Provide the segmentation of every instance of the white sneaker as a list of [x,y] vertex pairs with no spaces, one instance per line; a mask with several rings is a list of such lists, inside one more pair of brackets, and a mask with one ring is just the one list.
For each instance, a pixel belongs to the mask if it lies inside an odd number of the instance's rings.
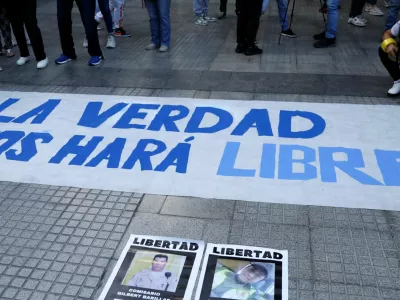
[[400,93],[400,80],[396,81],[395,80],[393,87],[388,91],[387,95],[390,97],[394,97],[399,95]]
[[152,43],[148,45],[144,48],[149,51],[154,50],[160,47],[160,46],[157,45],[153,43]]
[[197,17],[195,23],[197,25],[203,26],[207,26],[208,24],[208,22],[201,16],[199,17]]
[[364,8],[365,12],[370,12],[372,8],[372,4],[368,4],[368,2],[365,6],[365,10]]
[[375,5],[374,7],[373,5],[369,12],[370,15],[375,16],[383,16],[384,14],[384,13],[380,8]]
[[46,57],[45,59],[38,62],[37,65],[37,69],[42,69],[47,67],[48,63],[48,58]]
[[384,1],[384,4],[386,8],[389,7],[390,3],[389,5],[389,1]]
[[353,25],[356,26],[360,27],[364,27],[368,24],[364,21],[366,19],[363,19],[359,16],[355,16],[357,17],[351,18],[348,19],[348,23]]
[[111,34],[108,35],[108,36],[106,48],[112,49],[116,48],[116,44],[115,37]]
[[204,16],[203,14],[203,19],[208,22],[216,22],[217,19],[212,17],[209,17],[209,16],[205,14]]
[[88,41],[86,37],[85,37],[82,45],[83,45],[84,48],[88,48]]
[[21,57],[17,60],[16,64],[19,66],[25,65],[30,59],[30,57]]
[[161,45],[160,50],[159,48],[159,52],[167,52],[169,49],[169,47],[165,45]]

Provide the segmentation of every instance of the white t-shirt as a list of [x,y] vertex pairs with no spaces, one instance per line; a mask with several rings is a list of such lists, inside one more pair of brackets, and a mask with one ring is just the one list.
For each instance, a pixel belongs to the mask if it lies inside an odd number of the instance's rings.
[[398,37],[400,32],[400,21],[398,22],[391,28],[391,32],[394,37]]

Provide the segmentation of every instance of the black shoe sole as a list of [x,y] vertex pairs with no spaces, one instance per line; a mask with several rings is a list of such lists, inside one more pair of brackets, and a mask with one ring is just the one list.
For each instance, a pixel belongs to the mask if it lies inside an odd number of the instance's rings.
[[264,52],[260,51],[262,52],[252,53],[248,53],[244,52],[244,55],[249,56],[260,55]]
[[400,92],[399,94],[393,94],[387,93],[387,96],[391,98],[396,98],[400,96]]

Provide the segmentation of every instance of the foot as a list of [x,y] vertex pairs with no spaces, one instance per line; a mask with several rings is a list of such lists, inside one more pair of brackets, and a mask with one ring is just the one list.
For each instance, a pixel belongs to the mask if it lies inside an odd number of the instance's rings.
[[200,16],[196,18],[195,24],[198,25],[203,26],[207,26],[208,24],[208,22],[201,16]]
[[366,20],[360,17],[361,16],[355,16],[357,17],[350,18],[348,19],[348,23],[358,27],[365,27],[367,24]]
[[315,43],[314,42],[314,47],[317,48],[324,48],[335,47],[336,45],[336,38],[328,38],[324,37],[326,38],[320,40]]
[[63,54],[61,54],[55,61],[56,64],[60,65],[65,64],[77,58],[75,57],[70,57]]
[[313,36],[314,40],[321,40],[325,38],[325,36],[326,32],[325,31],[318,34],[316,34]]
[[47,67],[48,63],[48,58],[46,57],[45,59],[37,62],[37,69],[42,69],[46,67]]
[[30,58],[31,57],[21,57],[17,60],[16,64],[19,66],[25,65],[25,64],[29,62]]
[[395,97],[400,95],[400,80],[396,81],[395,80],[393,87],[388,91],[387,96],[391,97]]
[[245,44],[238,44],[235,50],[235,52],[241,54],[239,53],[244,53],[246,51],[247,47],[247,45]]
[[6,52],[6,56],[9,57],[14,57],[15,56],[14,51],[13,53],[11,49],[7,49]]
[[169,49],[169,47],[165,45],[161,45],[160,50],[159,48],[159,52],[167,52]]
[[227,18],[226,17],[226,12],[221,12],[221,15],[217,18],[220,20]]
[[216,22],[217,19],[213,17],[210,17],[206,14],[204,14],[203,17],[203,19],[209,23]]
[[297,36],[290,28],[289,29],[282,31],[281,34],[283,36],[291,38],[296,38]]
[[88,61],[88,65],[91,66],[96,66],[101,64],[104,58],[103,56],[91,56],[90,60]]
[[88,41],[86,37],[85,37],[83,41],[82,45],[84,48],[88,48]]
[[152,43],[148,45],[144,48],[149,51],[154,50],[160,48],[160,45],[156,45],[155,43]]
[[263,50],[259,48],[255,45],[248,47],[244,52],[245,55],[248,56],[258,55],[262,54]]
[[116,44],[115,37],[114,38],[113,34],[109,34],[108,37],[107,41],[106,48],[111,49],[112,49],[116,48]]
[[369,11],[369,14],[373,16],[383,16],[384,14],[384,13],[380,8],[375,5],[374,6],[373,5]]
[[129,32],[125,31],[123,27],[118,27],[120,28],[116,28],[114,31],[115,36],[120,37],[131,37],[131,34]]

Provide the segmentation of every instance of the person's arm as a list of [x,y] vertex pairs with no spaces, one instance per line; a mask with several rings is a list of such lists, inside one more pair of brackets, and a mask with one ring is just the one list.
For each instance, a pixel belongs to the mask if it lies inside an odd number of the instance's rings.
[[[389,56],[395,57],[397,56],[398,48],[395,44],[391,44],[387,46],[385,52],[388,53]],[[388,40],[386,39],[394,38],[394,37],[391,30],[388,30],[383,34],[382,41]]]

